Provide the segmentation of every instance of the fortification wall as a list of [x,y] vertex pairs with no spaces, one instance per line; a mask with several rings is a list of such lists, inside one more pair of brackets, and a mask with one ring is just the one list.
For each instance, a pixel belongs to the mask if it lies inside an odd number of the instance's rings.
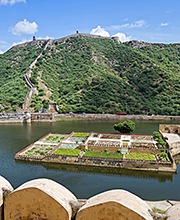
[[106,37],[98,35],[87,34],[81,33],[78,33],[71,35],[58,39],[55,39],[52,41],[63,42],[72,37],[82,36],[87,37],[95,38],[104,39],[115,40],[120,43],[119,38],[117,37]]
[[[118,42],[120,42],[118,37],[104,37],[99,35],[95,35],[80,33],[76,33],[78,34],[73,34],[62,38],[56,39],[51,39],[52,42],[56,42],[55,41],[61,42],[61,41],[63,42],[69,38],[73,37],[82,36],[94,38],[106,39],[115,40]],[[41,40],[35,40],[28,42],[23,43],[18,45],[13,46],[12,48],[23,47],[31,45],[35,45],[35,44],[39,43],[43,42],[41,43],[47,42],[47,40],[43,40],[43,39]]]
[[[38,95],[38,91],[36,87],[34,87],[34,86],[30,80],[29,77],[31,77],[31,70],[33,67],[37,62],[39,58],[43,55],[43,51],[46,50],[47,47],[52,41],[49,39],[46,43],[41,52],[36,59],[32,62],[28,68],[28,72],[24,75],[24,78],[27,84],[30,88],[30,89],[26,95],[25,99],[25,103],[24,103],[26,107],[27,107],[30,101],[32,94],[34,94]],[[35,43],[35,42],[38,43],[35,41],[32,42]]]
[[31,41],[27,42],[13,46],[12,49],[15,48],[19,47],[23,47],[31,45],[34,45],[38,43],[43,43],[47,41],[48,40],[45,40],[41,39],[43,40],[39,40]]
[[9,124],[7,123],[25,123],[29,120],[23,119],[0,119],[0,124],[3,123],[3,124],[5,123]]

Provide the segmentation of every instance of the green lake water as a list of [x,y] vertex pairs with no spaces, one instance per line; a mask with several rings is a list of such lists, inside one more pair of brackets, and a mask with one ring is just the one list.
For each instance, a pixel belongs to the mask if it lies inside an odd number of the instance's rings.
[[[114,132],[113,126],[117,121],[100,121],[81,121],[46,123],[42,122],[29,124],[0,124],[0,174],[8,180],[12,185],[15,188],[30,180],[38,178],[47,178],[55,181],[61,184],[70,190],[78,198],[85,199],[102,192],[113,189],[123,189],[133,193],[146,200],[162,200],[166,199],[175,200],[180,200],[180,171],[175,174],[170,173],[142,171],[137,171],[121,169],[89,167],[69,165],[65,165],[45,163],[41,163],[18,161],[14,161],[14,155],[21,150],[50,132],[69,133],[73,131],[85,131]],[[136,128],[134,133],[151,134],[156,130],[158,130],[159,123],[176,124],[180,124],[180,121],[136,121]],[[177,156],[175,160],[180,160]],[[180,164],[176,166],[180,169]]]

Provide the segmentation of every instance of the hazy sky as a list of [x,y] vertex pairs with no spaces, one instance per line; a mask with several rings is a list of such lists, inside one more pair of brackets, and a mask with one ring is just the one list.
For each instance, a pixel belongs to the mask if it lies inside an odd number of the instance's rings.
[[0,54],[15,44],[26,41],[31,41],[34,34],[38,38],[52,38],[56,39],[73,34],[78,30],[80,33],[95,34],[106,36],[118,35],[122,42],[129,40],[137,40],[151,42],[156,42],[171,43],[180,42],[180,0],[99,0],[0,0]]

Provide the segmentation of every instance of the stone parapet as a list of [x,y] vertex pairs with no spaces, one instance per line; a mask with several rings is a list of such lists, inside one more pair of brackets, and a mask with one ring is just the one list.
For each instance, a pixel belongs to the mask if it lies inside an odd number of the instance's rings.
[[126,219],[151,220],[153,219],[151,215],[148,210],[151,208],[147,205],[148,204],[138,197],[124,190],[112,190],[100,194],[93,197],[88,200],[87,201],[85,205],[80,208],[77,214],[76,219],[77,220],[90,220],[95,219],[99,220],[104,219]]
[[[47,219],[56,220],[99,220],[103,219],[112,220],[124,219],[131,220],[133,219],[138,220],[144,220],[163,219],[172,220],[180,218],[180,201],[168,201],[150,202],[142,200],[141,198],[127,191],[119,189],[107,191],[94,196],[86,200],[77,199],[70,191],[60,184],[48,179],[36,179],[25,183],[14,190],[11,185],[7,180],[0,176],[0,206],[0,220],[15,220],[28,219],[49,220]],[[161,210],[165,214],[159,214],[154,212],[154,208]]]
[[11,185],[4,177],[0,176],[0,220],[3,220],[4,218],[4,201],[5,199],[8,195],[9,194],[13,191],[13,187]]

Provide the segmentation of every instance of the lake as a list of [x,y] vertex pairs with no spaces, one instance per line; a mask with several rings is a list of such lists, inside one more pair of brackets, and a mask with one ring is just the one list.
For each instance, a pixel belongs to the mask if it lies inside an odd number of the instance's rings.
[[[17,161],[14,160],[14,155],[24,148],[37,140],[41,137],[50,132],[69,133],[73,131],[79,131],[114,132],[113,126],[117,121],[100,121],[86,121],[48,122],[35,122],[31,124],[0,124],[0,174],[8,180],[12,185],[15,188],[30,180],[38,178],[47,178],[55,181],[61,184],[70,190],[77,198],[85,199],[102,192],[113,189],[122,189],[127,190],[146,200],[163,200],[167,199],[172,200],[180,200],[180,171],[176,174],[168,173],[163,173],[144,171],[137,171],[121,169],[107,168],[90,167],[66,165],[33,162]],[[158,130],[159,123],[166,124],[180,124],[180,121],[136,121],[136,128],[134,133],[151,134],[156,130]],[[180,169],[180,164],[176,166]]]

